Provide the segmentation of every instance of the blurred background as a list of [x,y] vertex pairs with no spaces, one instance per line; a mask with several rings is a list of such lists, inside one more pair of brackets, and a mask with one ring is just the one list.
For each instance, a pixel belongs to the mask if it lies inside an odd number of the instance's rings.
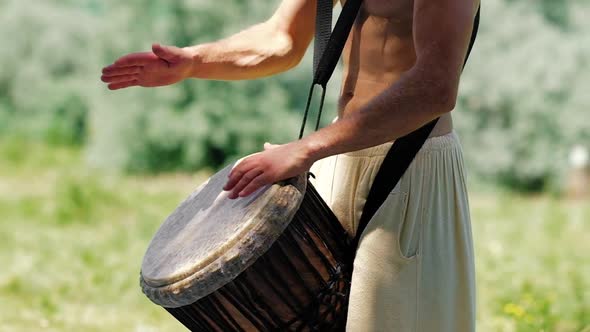
[[[182,326],[143,296],[137,283],[143,253],[160,223],[176,205],[214,171],[238,157],[261,150],[264,142],[282,143],[296,139],[311,75],[311,54],[295,70],[270,78],[245,82],[188,81],[171,87],[110,92],[99,80],[101,68],[125,53],[148,50],[153,42],[183,46],[211,41],[235,32],[270,16],[280,1],[130,0],[0,0],[0,161],[0,331],[180,331]],[[590,101],[590,3],[586,0],[484,0],[479,38],[462,79],[460,96],[454,118],[468,164],[478,283],[478,331],[590,331],[590,199],[589,195]],[[334,118],[339,76],[331,82],[324,124]]]

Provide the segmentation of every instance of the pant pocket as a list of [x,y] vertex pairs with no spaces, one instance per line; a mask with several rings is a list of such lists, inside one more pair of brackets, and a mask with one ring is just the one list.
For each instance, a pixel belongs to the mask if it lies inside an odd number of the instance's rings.
[[[419,253],[421,238],[421,230],[422,226],[421,219],[416,211],[409,210],[408,193],[399,193],[404,196],[400,200],[403,204],[403,215],[401,215],[397,221],[396,233],[398,234],[398,242],[400,255],[408,259],[415,257]],[[395,196],[400,194],[391,194]]]
[[418,220],[414,211],[408,211],[408,193],[394,190],[387,198],[373,217],[369,223],[361,239],[362,242],[364,238],[370,239],[377,236],[389,243],[375,243],[376,241],[367,241],[365,245],[375,251],[381,251],[378,247],[384,248],[387,247],[391,251],[387,254],[397,256],[397,258],[405,261],[413,259],[419,251],[420,237],[420,226]]

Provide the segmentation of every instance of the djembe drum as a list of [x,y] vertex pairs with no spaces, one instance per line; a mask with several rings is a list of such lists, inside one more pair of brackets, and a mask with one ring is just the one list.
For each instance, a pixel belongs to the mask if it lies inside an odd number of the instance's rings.
[[143,291],[151,301],[163,307],[191,331],[321,331],[342,329],[345,324],[352,267],[350,245],[347,233],[304,175],[265,187],[248,197],[230,201],[222,188],[228,178],[231,165],[213,176],[193,193],[167,218],[150,243],[142,264],[140,281]]

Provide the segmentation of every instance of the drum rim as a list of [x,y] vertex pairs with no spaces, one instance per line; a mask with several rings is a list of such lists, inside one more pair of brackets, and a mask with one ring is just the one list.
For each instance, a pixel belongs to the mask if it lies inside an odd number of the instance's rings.
[[307,184],[307,173],[271,185],[267,190],[268,198],[259,214],[252,216],[252,218],[264,218],[266,222],[261,222],[256,226],[244,233],[243,241],[215,259],[201,269],[190,274],[183,278],[164,285],[154,285],[145,280],[140,270],[140,285],[144,294],[153,302],[161,306],[173,308],[191,304],[216,291],[235,278],[254,263],[260,256],[264,255],[276,241],[290,223],[302,203]]

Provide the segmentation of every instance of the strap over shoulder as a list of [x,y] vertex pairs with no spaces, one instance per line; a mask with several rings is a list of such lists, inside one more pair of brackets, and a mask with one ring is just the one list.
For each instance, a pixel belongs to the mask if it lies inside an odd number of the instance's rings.
[[299,135],[300,140],[303,136],[315,84],[322,86],[322,95],[316,123],[315,130],[319,129],[319,125],[325,97],[326,86],[337,64],[348,36],[353,25],[363,0],[347,0],[338,19],[333,31],[331,30],[332,20],[332,0],[317,0],[316,22],[315,31],[313,80],[311,85]]

